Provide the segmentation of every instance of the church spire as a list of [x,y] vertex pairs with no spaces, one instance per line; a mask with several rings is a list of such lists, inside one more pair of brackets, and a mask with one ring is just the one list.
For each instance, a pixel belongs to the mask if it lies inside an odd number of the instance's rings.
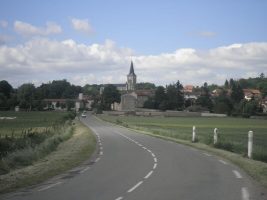
[[136,74],[134,72],[133,62],[131,60],[130,70],[128,75],[127,76],[127,91],[133,91],[135,90],[136,82]]
[[133,62],[132,60],[131,63],[129,75],[135,75],[134,71]]

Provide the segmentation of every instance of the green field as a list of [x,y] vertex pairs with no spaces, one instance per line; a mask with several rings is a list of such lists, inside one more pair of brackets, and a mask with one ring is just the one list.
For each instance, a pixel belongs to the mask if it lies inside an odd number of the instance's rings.
[[137,129],[151,132],[158,135],[162,135],[179,139],[187,140],[191,140],[192,136],[192,127],[196,125],[196,130],[198,142],[204,143],[210,145],[213,143],[213,132],[214,128],[218,128],[219,136],[219,144],[215,147],[224,149],[233,152],[241,154],[245,156],[247,151],[248,131],[252,130],[254,133],[254,151],[253,155],[254,159],[261,160],[267,162],[267,120],[237,118],[215,118],[193,117],[175,117],[171,118],[159,117],[147,117],[125,116],[107,116],[103,115],[99,118],[115,123]]
[[73,133],[73,127],[69,120],[74,119],[75,114],[68,112],[0,112],[0,175],[7,173],[11,170],[23,166],[31,165],[35,161],[47,155],[56,149],[60,143],[69,139]]
[[17,117],[14,119],[0,119],[0,136],[10,136],[14,133],[14,136],[19,136],[21,135],[23,130],[31,128],[36,128],[34,129],[49,127],[61,121],[66,117],[67,113],[65,112],[0,112],[0,118],[3,117]]

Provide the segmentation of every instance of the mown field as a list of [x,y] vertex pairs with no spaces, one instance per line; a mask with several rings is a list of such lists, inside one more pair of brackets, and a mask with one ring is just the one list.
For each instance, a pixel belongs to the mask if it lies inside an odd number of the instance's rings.
[[[40,129],[41,128],[50,127],[58,123],[63,121],[67,117],[67,113],[65,112],[0,112],[0,136],[3,137],[7,135],[7,136],[11,136],[12,134],[17,137],[21,136],[22,132],[30,128]],[[17,117],[14,119],[1,119],[1,117]]]
[[179,139],[188,140],[192,140],[192,127],[196,125],[196,130],[198,142],[204,143],[213,146],[213,134],[214,128],[218,128],[219,138],[219,143],[214,147],[223,149],[246,156],[248,137],[248,131],[252,130],[254,133],[254,146],[253,159],[259,160],[267,162],[267,120],[237,118],[215,118],[193,117],[175,117],[171,118],[157,117],[149,117],[121,116],[116,117],[114,116],[107,116],[103,115],[99,118],[118,124],[137,129],[151,132],[158,135],[162,135]]

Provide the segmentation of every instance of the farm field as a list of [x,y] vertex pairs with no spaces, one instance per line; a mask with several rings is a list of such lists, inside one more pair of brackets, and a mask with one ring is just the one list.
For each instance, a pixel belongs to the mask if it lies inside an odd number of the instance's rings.
[[125,126],[137,129],[151,132],[154,134],[166,136],[190,141],[192,137],[192,127],[196,125],[196,130],[198,142],[204,143],[209,145],[213,145],[213,134],[214,128],[218,128],[219,138],[219,142],[215,147],[244,155],[245,156],[247,151],[248,131],[252,130],[254,133],[254,148],[253,157],[255,159],[267,162],[267,120],[238,118],[215,118],[193,117],[174,117],[170,118],[158,117],[147,117],[125,116],[110,116],[103,115],[98,116],[104,120]]
[[[16,137],[20,136],[24,130],[32,128],[38,129],[48,127],[50,127],[58,122],[63,121],[64,118],[67,117],[68,113],[64,112],[0,112],[0,136],[2,137],[8,135],[6,136],[11,136],[12,134]],[[8,118],[15,118],[13,119],[4,119],[6,118],[10,117]]]

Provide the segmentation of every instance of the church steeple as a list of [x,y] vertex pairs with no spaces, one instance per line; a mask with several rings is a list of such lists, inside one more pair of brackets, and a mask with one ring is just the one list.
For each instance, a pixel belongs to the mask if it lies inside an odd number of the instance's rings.
[[133,62],[131,60],[130,70],[129,75],[132,75],[130,74],[135,75],[134,71]]
[[135,90],[136,82],[136,74],[134,72],[134,68],[133,63],[131,60],[130,70],[128,75],[127,76],[127,90],[129,91],[133,91]]

